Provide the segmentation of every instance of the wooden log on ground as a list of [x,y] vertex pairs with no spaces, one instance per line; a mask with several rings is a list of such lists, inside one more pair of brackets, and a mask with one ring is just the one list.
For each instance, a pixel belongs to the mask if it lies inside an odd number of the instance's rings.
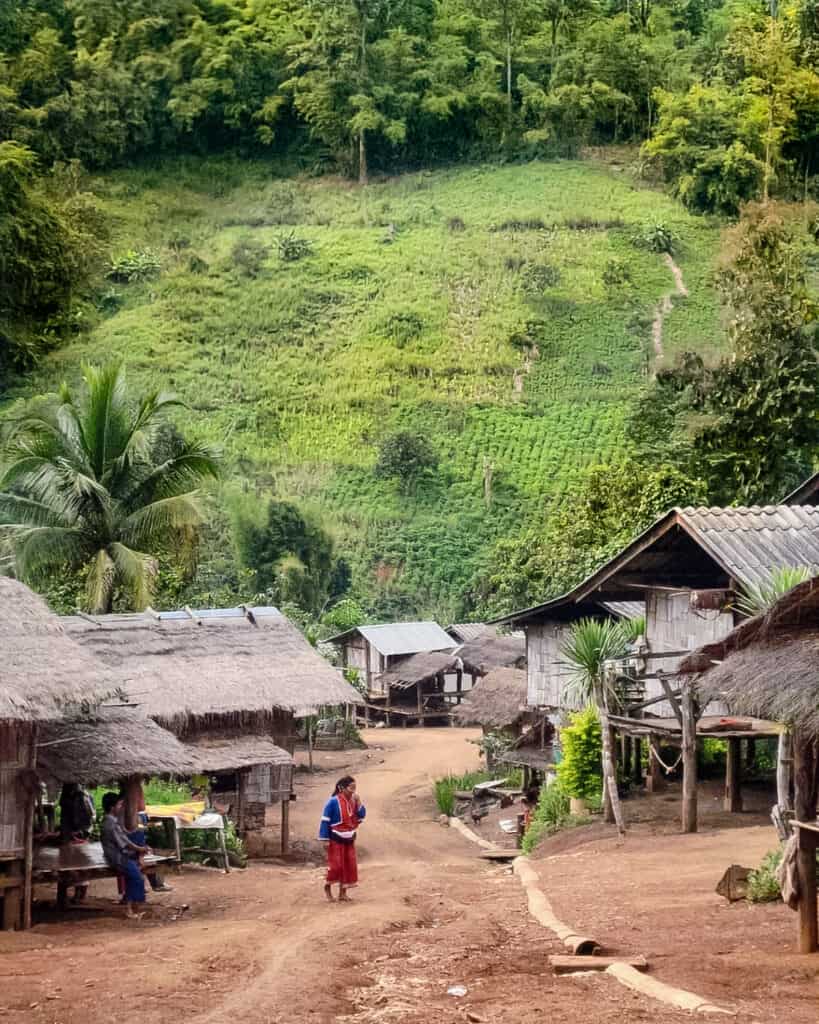
[[648,971],[648,964],[644,956],[624,957],[614,957],[590,955],[549,955],[549,962],[556,974],[566,974],[581,971],[603,971],[612,965],[618,963],[627,964],[640,971]]

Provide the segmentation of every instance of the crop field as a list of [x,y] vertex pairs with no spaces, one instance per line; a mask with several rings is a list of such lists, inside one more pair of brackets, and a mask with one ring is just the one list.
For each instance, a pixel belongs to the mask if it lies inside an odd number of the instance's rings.
[[[159,273],[131,283],[108,283],[90,328],[49,358],[28,390],[53,388],[61,378],[77,379],[82,362],[124,358],[131,383],[173,388],[189,403],[179,418],[183,429],[223,444],[233,479],[259,493],[292,499],[322,518],[353,565],[356,590],[377,606],[422,615],[459,616],[471,580],[494,540],[524,526],[551,501],[568,499],[584,467],[618,454],[629,404],[654,366],[650,326],[657,303],[674,286],[668,266],[639,239],[659,222],[671,229],[689,297],[677,300],[664,325],[665,361],[686,349],[718,352],[722,338],[713,274],[719,227],[689,214],[664,194],[639,186],[626,171],[591,163],[560,162],[415,173],[360,189],[337,179],[287,179],[265,163],[209,159],[109,174],[91,182],[113,221],[112,258],[132,250],[158,258]],[[441,460],[436,476],[409,496],[371,472],[380,440],[398,428],[428,435]],[[491,466],[491,494],[485,495],[486,466]]]

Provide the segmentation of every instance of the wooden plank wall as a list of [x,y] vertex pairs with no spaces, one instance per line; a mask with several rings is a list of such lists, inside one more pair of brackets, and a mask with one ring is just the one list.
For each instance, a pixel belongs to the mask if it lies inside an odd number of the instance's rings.
[[[680,650],[693,651],[704,644],[720,640],[734,628],[733,613],[716,610],[706,610],[691,608],[690,592],[650,591],[646,599],[646,639],[651,653],[658,653],[664,650]],[[682,657],[652,659],[649,663],[649,674],[660,672],[675,673]],[[646,684],[646,700],[661,695],[664,691],[658,679],[647,679]],[[667,701],[651,707],[651,714],[672,718],[673,712]],[[721,706],[714,704],[708,708],[709,713],[718,714],[726,713]]]
[[527,626],[527,702],[530,706],[557,708],[565,705],[564,690],[570,676],[569,670],[560,663],[560,646],[569,627],[564,624],[547,622]]
[[0,723],[0,855],[24,857],[26,822],[26,803],[21,798],[21,790],[17,780],[20,772],[28,768],[30,763],[33,730],[28,726],[9,723]]

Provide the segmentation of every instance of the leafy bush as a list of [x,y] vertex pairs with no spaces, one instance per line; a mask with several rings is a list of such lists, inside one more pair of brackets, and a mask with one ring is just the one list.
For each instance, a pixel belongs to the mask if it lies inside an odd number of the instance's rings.
[[462,218],[458,217],[452,217],[448,219],[447,224],[448,230],[452,233],[460,233],[466,230],[466,225]]
[[280,259],[284,262],[296,262],[312,254],[313,248],[312,242],[308,239],[297,236],[294,230],[278,237],[276,243]]
[[601,790],[601,766],[602,744],[600,723],[595,709],[590,707],[571,715],[571,724],[561,729],[561,740],[563,757],[557,768],[557,776],[563,790],[568,796],[583,799],[592,799]]
[[555,287],[560,281],[560,271],[555,267],[549,264],[531,264],[526,269],[524,273],[524,284],[527,290],[533,292],[541,292],[551,287]]
[[602,277],[603,283],[609,288],[613,288],[627,284],[631,282],[631,272],[627,262],[620,260],[613,259],[608,261],[604,269]]
[[236,242],[231,251],[231,259],[234,265],[244,277],[255,278],[260,275],[269,252],[268,248],[254,238],[241,238]]
[[776,849],[765,855],[759,867],[750,873],[748,880],[747,899],[752,902],[766,902],[778,899],[781,895],[779,883],[776,877],[776,871],[782,859],[782,849]]
[[475,785],[481,782],[490,780],[491,776],[487,771],[476,771],[457,776],[451,774],[435,781],[434,788],[436,802],[440,812],[450,817],[454,814],[455,804],[455,793],[459,791],[468,791],[473,789]]
[[435,470],[438,464],[438,457],[427,438],[423,435],[404,431],[389,436],[381,444],[374,470],[375,476],[379,478],[399,480],[403,490],[409,490],[423,476]]
[[408,343],[420,336],[424,328],[424,320],[420,315],[412,311],[403,311],[391,315],[386,321],[384,328],[384,333],[393,340],[398,348],[402,348]]
[[647,228],[633,239],[635,246],[645,248],[654,253],[666,253],[673,256],[675,250],[675,237],[671,229],[662,223],[658,223]]
[[161,270],[161,262],[158,252],[149,249],[141,250],[128,250],[124,255],[114,258],[111,262],[107,275],[109,279],[119,283],[140,283],[157,276]]
[[493,730],[484,734],[479,740],[475,741],[486,761],[487,767],[490,770],[496,762],[498,757],[510,749],[514,741],[513,737],[506,733],[500,730]]

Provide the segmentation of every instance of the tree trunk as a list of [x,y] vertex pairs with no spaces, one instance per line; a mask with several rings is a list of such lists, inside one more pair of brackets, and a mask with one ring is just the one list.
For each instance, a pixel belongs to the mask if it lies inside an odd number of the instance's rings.
[[507,51],[506,84],[508,113],[511,121],[512,109],[512,31],[511,27],[507,29]]
[[[359,88],[364,94],[367,68],[367,23],[365,14],[362,9],[361,17],[360,53],[359,74]],[[362,127],[359,131],[359,184],[365,187],[368,183],[368,172],[366,142],[366,130]]]
[[619,796],[617,789],[616,772],[612,747],[611,730],[604,696],[600,687],[595,686],[595,699],[597,706],[600,720],[602,743],[602,766],[603,776],[604,810],[608,810],[608,815],[604,820],[616,822],[620,834],[624,834],[625,830]]
[[368,185],[368,173],[365,130],[361,129],[359,133],[359,184],[363,186]]

